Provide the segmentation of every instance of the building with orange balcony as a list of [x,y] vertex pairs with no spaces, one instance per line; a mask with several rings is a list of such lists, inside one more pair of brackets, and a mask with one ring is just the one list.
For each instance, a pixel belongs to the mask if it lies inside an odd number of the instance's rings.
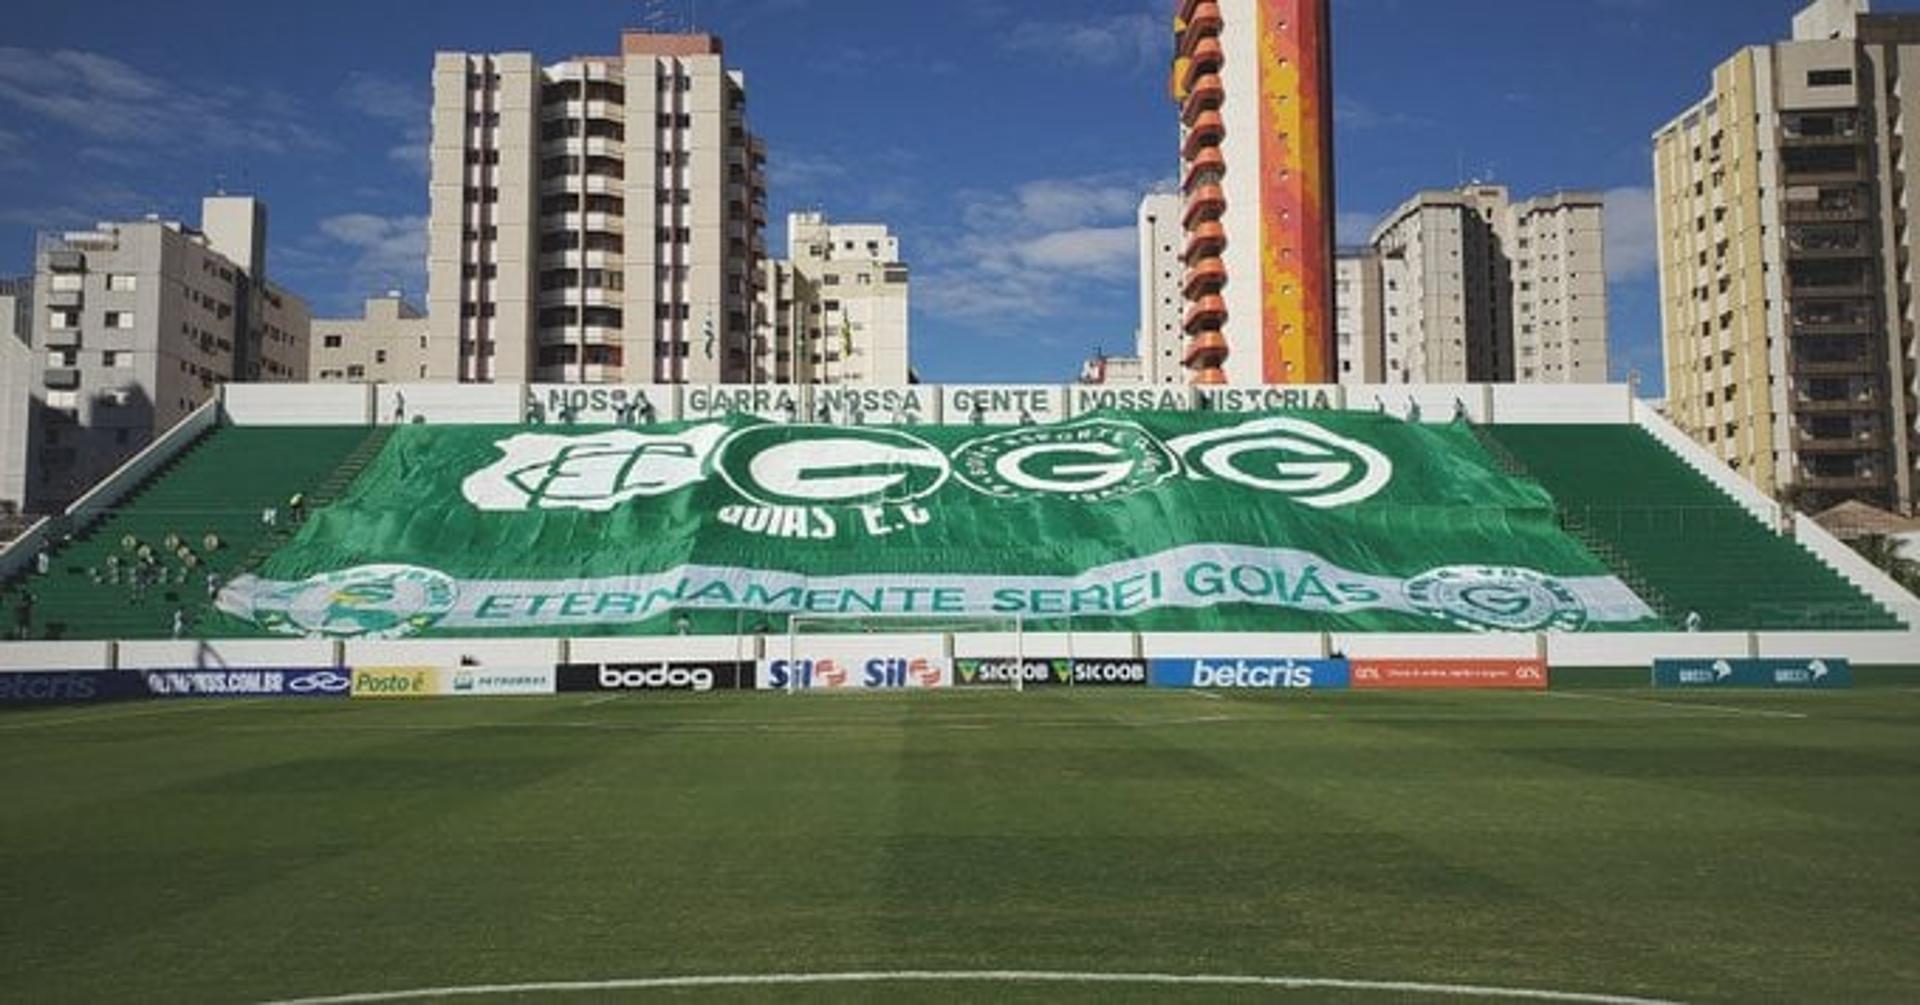
[[1332,113],[1329,0],[1177,0],[1172,93],[1181,110],[1183,265],[1183,362],[1190,381],[1201,386],[1332,383],[1336,370],[1332,306],[1333,236]]

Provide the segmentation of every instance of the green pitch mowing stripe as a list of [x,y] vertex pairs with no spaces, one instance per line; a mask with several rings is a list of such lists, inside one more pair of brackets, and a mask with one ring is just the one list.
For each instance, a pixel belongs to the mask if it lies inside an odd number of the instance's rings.
[[[12,1000],[246,1001],[425,988],[681,976],[904,971],[1030,971],[1280,976],[1516,988],[1687,1000],[1909,1000],[1920,983],[1920,691],[1889,687],[1818,695],[1604,691],[1596,701],[1549,694],[961,693],[847,697],[735,694],[397,703],[212,702],[59,709],[0,715],[0,756],[10,782],[0,813],[8,866],[0,872],[0,985]],[[1025,1000],[1218,997],[1221,988],[993,988],[959,985],[910,992]],[[782,1000],[897,999],[900,987],[755,990]],[[1338,1000],[1380,1000],[1357,988]]]

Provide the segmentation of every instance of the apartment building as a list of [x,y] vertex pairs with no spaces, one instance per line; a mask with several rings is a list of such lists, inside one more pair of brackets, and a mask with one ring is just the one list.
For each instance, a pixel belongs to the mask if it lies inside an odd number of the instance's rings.
[[905,385],[910,381],[910,268],[902,259],[898,240],[883,224],[835,224],[820,212],[800,212],[788,215],[786,259],[762,263],[763,284],[757,309],[756,355],[763,363],[755,378],[781,383]]
[[315,382],[398,383],[430,380],[432,372],[431,327],[426,315],[396,291],[389,291],[383,296],[365,299],[361,318],[313,319],[309,369]]
[[154,218],[41,238],[36,254],[31,338],[27,354],[25,435],[13,431],[0,445],[0,472],[22,471],[26,508],[44,512],[64,506],[215,394],[216,386],[231,381],[305,381],[308,377],[309,311],[306,303],[266,278],[266,206],[252,198],[219,196],[204,200],[200,229]]
[[1359,347],[1363,355],[1381,360],[1378,371],[1386,383],[1602,383],[1608,378],[1604,200],[1597,194],[1562,192],[1514,204],[1504,186],[1473,184],[1456,190],[1419,192],[1385,218],[1372,234],[1371,245],[1379,260],[1383,340]]
[[1140,316],[1136,348],[1137,368],[1106,367],[1107,381],[1118,383],[1120,375],[1137,373],[1141,384],[1186,384],[1190,376],[1182,364],[1185,345],[1184,318],[1187,302],[1183,285],[1187,275],[1182,259],[1186,237],[1183,222],[1185,200],[1177,193],[1151,193],[1142,200],[1137,214]]
[[1335,256],[1335,336],[1338,364],[1337,383],[1345,385],[1384,384],[1385,309],[1381,255],[1370,247],[1340,249]]
[[1324,383],[1335,377],[1332,313],[1334,202],[1330,12],[1328,0],[1178,0],[1171,92],[1181,111],[1184,338],[1182,361],[1192,383],[1246,385]]
[[431,159],[427,379],[591,383],[746,382],[755,375],[751,315],[765,255],[765,146],[747,127],[745,76],[724,66],[722,41],[710,35],[626,32],[617,56],[584,56],[543,67],[529,54],[438,53],[435,62]]
[[1709,93],[1654,134],[1664,353],[1670,414],[1676,423],[1758,485],[1818,510],[1853,498],[1900,512],[1913,512],[1920,370],[1915,341],[1913,238],[1920,211],[1906,192],[1920,150],[1906,148],[1906,109],[1920,106],[1920,15],[1874,15],[1865,0],[1819,0],[1795,17],[1790,40],[1742,49],[1713,70]]
[[26,495],[26,451],[15,447],[15,443],[24,443],[29,434],[30,392],[33,364],[31,345],[31,326],[33,277],[0,279],[0,512],[20,509]]

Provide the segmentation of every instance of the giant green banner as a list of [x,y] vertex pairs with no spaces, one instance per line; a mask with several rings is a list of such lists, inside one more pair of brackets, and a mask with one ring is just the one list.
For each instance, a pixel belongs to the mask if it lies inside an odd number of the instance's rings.
[[403,426],[344,497],[312,515],[293,541],[223,591],[218,604],[240,632],[313,637],[647,634],[781,629],[789,615],[843,616],[867,630],[908,619],[1019,618],[1026,629],[1201,631],[1607,631],[1662,628],[1651,609],[1555,523],[1550,496],[1537,484],[1502,473],[1465,426],[1422,426],[1371,413],[1108,413],[1059,424],[1012,427],[852,427],[780,424],[742,418],[631,428]]

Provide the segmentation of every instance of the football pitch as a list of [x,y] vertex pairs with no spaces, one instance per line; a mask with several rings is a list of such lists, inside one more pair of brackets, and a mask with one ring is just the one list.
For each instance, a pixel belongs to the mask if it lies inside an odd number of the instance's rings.
[[[1692,1001],[1912,1001],[1920,992],[1920,676],[1867,672],[1854,692],[1691,694],[1642,690],[1633,675],[1594,676],[1546,694],[1001,691],[839,696],[760,694],[574,696],[421,702],[183,701],[45,709],[1,715],[0,994],[13,1001],[245,1002],[493,986],[485,1000],[624,999],[1146,1001],[1271,997],[1338,1002],[1464,1000],[1502,989]],[[862,983],[745,983],[745,977],[867,974]],[[1170,975],[1212,983],[1102,982],[1098,975]],[[722,978],[717,983],[648,985],[668,977]]]

